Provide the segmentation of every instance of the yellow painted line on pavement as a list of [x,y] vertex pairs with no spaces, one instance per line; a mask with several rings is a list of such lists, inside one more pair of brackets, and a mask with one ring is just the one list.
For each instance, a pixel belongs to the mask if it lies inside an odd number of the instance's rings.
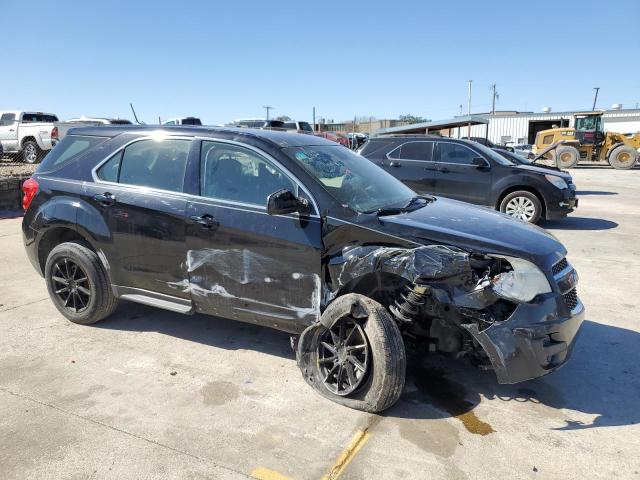
[[279,473],[275,471],[269,469],[265,467],[258,467],[252,471],[250,475],[254,478],[261,480],[291,480],[290,478]]
[[354,436],[351,441],[343,451],[327,474],[321,480],[334,480],[338,478],[369,438],[371,434],[367,431],[358,431]]

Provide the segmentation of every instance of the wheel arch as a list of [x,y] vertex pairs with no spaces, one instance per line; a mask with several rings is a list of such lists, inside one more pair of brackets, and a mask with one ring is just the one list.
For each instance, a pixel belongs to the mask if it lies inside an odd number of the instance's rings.
[[97,254],[95,247],[89,240],[70,225],[60,225],[49,228],[45,231],[38,242],[37,252],[38,264],[41,274],[44,275],[44,268],[50,252],[59,244],[67,242],[75,242],[83,244],[93,251]]

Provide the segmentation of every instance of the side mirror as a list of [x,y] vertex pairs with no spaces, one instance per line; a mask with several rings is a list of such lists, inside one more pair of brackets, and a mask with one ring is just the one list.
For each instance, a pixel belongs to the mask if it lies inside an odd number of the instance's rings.
[[267,213],[271,215],[280,215],[292,213],[305,210],[308,204],[305,199],[298,199],[290,190],[283,189],[269,195],[267,198]]
[[490,166],[489,162],[484,158],[480,157],[474,157],[472,160],[472,165],[476,166],[478,168],[489,168]]

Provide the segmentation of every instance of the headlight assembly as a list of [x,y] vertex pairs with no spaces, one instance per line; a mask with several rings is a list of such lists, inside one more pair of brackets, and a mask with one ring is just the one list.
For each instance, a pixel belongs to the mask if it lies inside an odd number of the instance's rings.
[[545,178],[558,189],[563,189],[568,188],[566,181],[562,178],[558,176],[554,175],[545,175]]
[[520,303],[525,303],[530,301],[539,294],[548,293],[552,291],[548,281],[544,274],[537,266],[530,262],[521,258],[504,256],[503,258],[512,266],[513,270],[501,273],[493,277],[491,282],[493,291],[499,296],[505,299]]

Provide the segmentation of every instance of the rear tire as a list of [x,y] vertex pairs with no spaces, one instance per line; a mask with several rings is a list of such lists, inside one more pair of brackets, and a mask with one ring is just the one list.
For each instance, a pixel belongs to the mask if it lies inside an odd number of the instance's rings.
[[42,157],[42,152],[35,141],[27,141],[23,143],[22,152],[22,159],[24,163],[30,164],[34,164],[39,163]]
[[[308,371],[312,374],[305,378],[319,393],[333,401],[351,408],[373,413],[382,411],[394,405],[400,397],[404,387],[406,371],[406,354],[403,339],[396,323],[382,305],[367,297],[357,294],[349,294],[335,300],[323,314],[323,318],[331,318],[333,323],[330,330],[320,324],[310,333]],[[366,364],[363,350],[359,350],[360,356],[358,362],[365,368],[361,375],[350,382],[347,362],[353,351],[347,353],[343,371],[340,365],[340,346],[335,356],[337,363],[330,361],[332,353],[325,345],[333,343],[326,340],[332,338],[348,352],[349,346],[360,334],[364,334],[366,349]],[[350,309],[356,302],[365,314],[361,317],[355,318],[350,313]],[[345,327],[343,331],[345,338],[352,332],[351,341],[341,343],[336,340],[341,334],[341,326]],[[344,386],[342,393],[336,385]],[[351,373],[359,374],[357,370],[352,369]]]
[[86,325],[92,324],[101,320],[113,313],[118,303],[117,299],[113,294],[107,274],[96,253],[84,245],[73,242],[66,242],[58,245],[51,250],[47,259],[45,267],[45,277],[49,294],[55,306],[66,318],[75,323]]
[[539,198],[531,192],[527,191],[515,191],[504,197],[499,206],[500,211],[514,218],[530,223],[535,224],[540,220],[542,213],[542,205]]
[[561,169],[568,169],[574,167],[578,162],[580,158],[580,154],[578,150],[574,147],[570,146],[561,146],[556,149],[555,156],[557,167]]
[[620,169],[624,170],[633,168],[637,161],[638,157],[638,152],[633,148],[627,145],[621,145],[614,148],[610,153],[609,157],[609,161],[610,165],[616,169]]

